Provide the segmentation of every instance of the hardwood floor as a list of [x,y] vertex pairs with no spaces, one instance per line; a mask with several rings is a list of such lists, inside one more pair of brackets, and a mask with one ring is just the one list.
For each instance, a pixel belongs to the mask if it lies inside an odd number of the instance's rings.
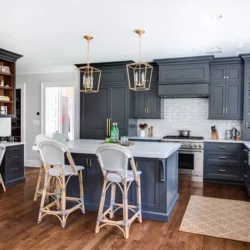
[[6,194],[0,188],[0,249],[48,249],[46,250],[63,249],[103,249],[141,249],[145,250],[150,249],[161,249],[182,250],[186,249],[237,250],[250,249],[250,243],[246,243],[204,236],[180,232],[178,230],[191,194],[196,195],[211,197],[250,201],[244,187],[213,184],[207,184],[193,183],[185,181],[180,181],[179,187],[180,199],[168,223],[145,220],[140,224],[136,222],[132,224],[130,232],[130,237],[127,241],[122,236],[121,231],[114,227],[103,227],[98,235],[94,234],[95,225],[97,214],[94,212],[87,212],[84,216],[79,210],[69,216],[66,228],[62,229],[60,225],[59,220],[51,216],[46,216],[38,226],[37,221],[40,199],[33,203],[33,197],[38,173],[38,169],[34,169],[26,168],[26,184],[21,184],[14,187],[8,188]]

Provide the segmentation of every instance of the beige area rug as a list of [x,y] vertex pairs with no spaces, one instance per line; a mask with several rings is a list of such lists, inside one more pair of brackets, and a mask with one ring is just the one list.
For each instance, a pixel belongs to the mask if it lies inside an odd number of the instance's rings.
[[240,241],[250,242],[250,202],[232,200],[212,198],[207,197],[195,196],[191,196],[179,230],[183,232],[186,232],[216,237]]

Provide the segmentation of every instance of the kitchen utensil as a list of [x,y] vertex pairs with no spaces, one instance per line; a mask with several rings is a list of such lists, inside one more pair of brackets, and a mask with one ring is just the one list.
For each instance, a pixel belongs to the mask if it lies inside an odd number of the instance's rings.
[[211,126],[211,138],[214,140],[218,140],[219,136],[218,137],[218,132],[216,128],[216,126]]
[[179,134],[179,137],[190,137],[190,132],[192,131],[188,130],[178,130]]
[[239,129],[238,131],[235,127],[231,130],[232,132],[232,139],[236,140],[237,138],[238,136],[239,138],[240,134]]
[[225,139],[228,140],[232,139],[232,130],[226,130],[225,133]]

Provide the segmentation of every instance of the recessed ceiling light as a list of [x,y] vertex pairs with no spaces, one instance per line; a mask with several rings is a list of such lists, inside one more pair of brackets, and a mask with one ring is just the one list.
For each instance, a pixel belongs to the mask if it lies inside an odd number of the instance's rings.
[[126,55],[122,55],[119,57],[123,58],[127,58],[127,56]]
[[222,53],[222,51],[220,47],[215,47],[211,49],[208,49],[206,53],[209,54],[215,54]]
[[244,47],[244,43],[242,42],[240,42],[238,46],[240,48]]
[[222,19],[223,15],[221,14],[215,14],[211,16],[212,21],[213,20],[217,20]]

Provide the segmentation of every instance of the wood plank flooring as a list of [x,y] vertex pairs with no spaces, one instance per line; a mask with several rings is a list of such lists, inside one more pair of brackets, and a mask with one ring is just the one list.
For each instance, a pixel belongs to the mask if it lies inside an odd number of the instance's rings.
[[145,220],[140,224],[136,222],[132,224],[130,232],[130,238],[125,240],[120,231],[115,227],[103,227],[98,235],[94,234],[95,225],[97,214],[94,212],[87,212],[84,216],[79,210],[69,216],[66,228],[62,229],[60,225],[59,220],[51,216],[44,217],[40,225],[37,224],[37,219],[40,200],[33,202],[33,197],[38,173],[38,169],[26,168],[26,183],[18,185],[14,187],[8,188],[6,194],[0,188],[0,249],[6,250],[21,249],[44,249],[48,250],[61,249],[80,249],[103,249],[101,250],[110,249],[138,249],[149,250],[153,249],[190,250],[196,249],[213,250],[237,250],[250,249],[250,244],[246,243],[180,232],[178,230],[191,194],[196,195],[211,197],[233,199],[250,201],[244,187],[214,184],[204,184],[184,181],[180,181],[179,188],[180,198],[171,217],[171,220],[167,223]]

